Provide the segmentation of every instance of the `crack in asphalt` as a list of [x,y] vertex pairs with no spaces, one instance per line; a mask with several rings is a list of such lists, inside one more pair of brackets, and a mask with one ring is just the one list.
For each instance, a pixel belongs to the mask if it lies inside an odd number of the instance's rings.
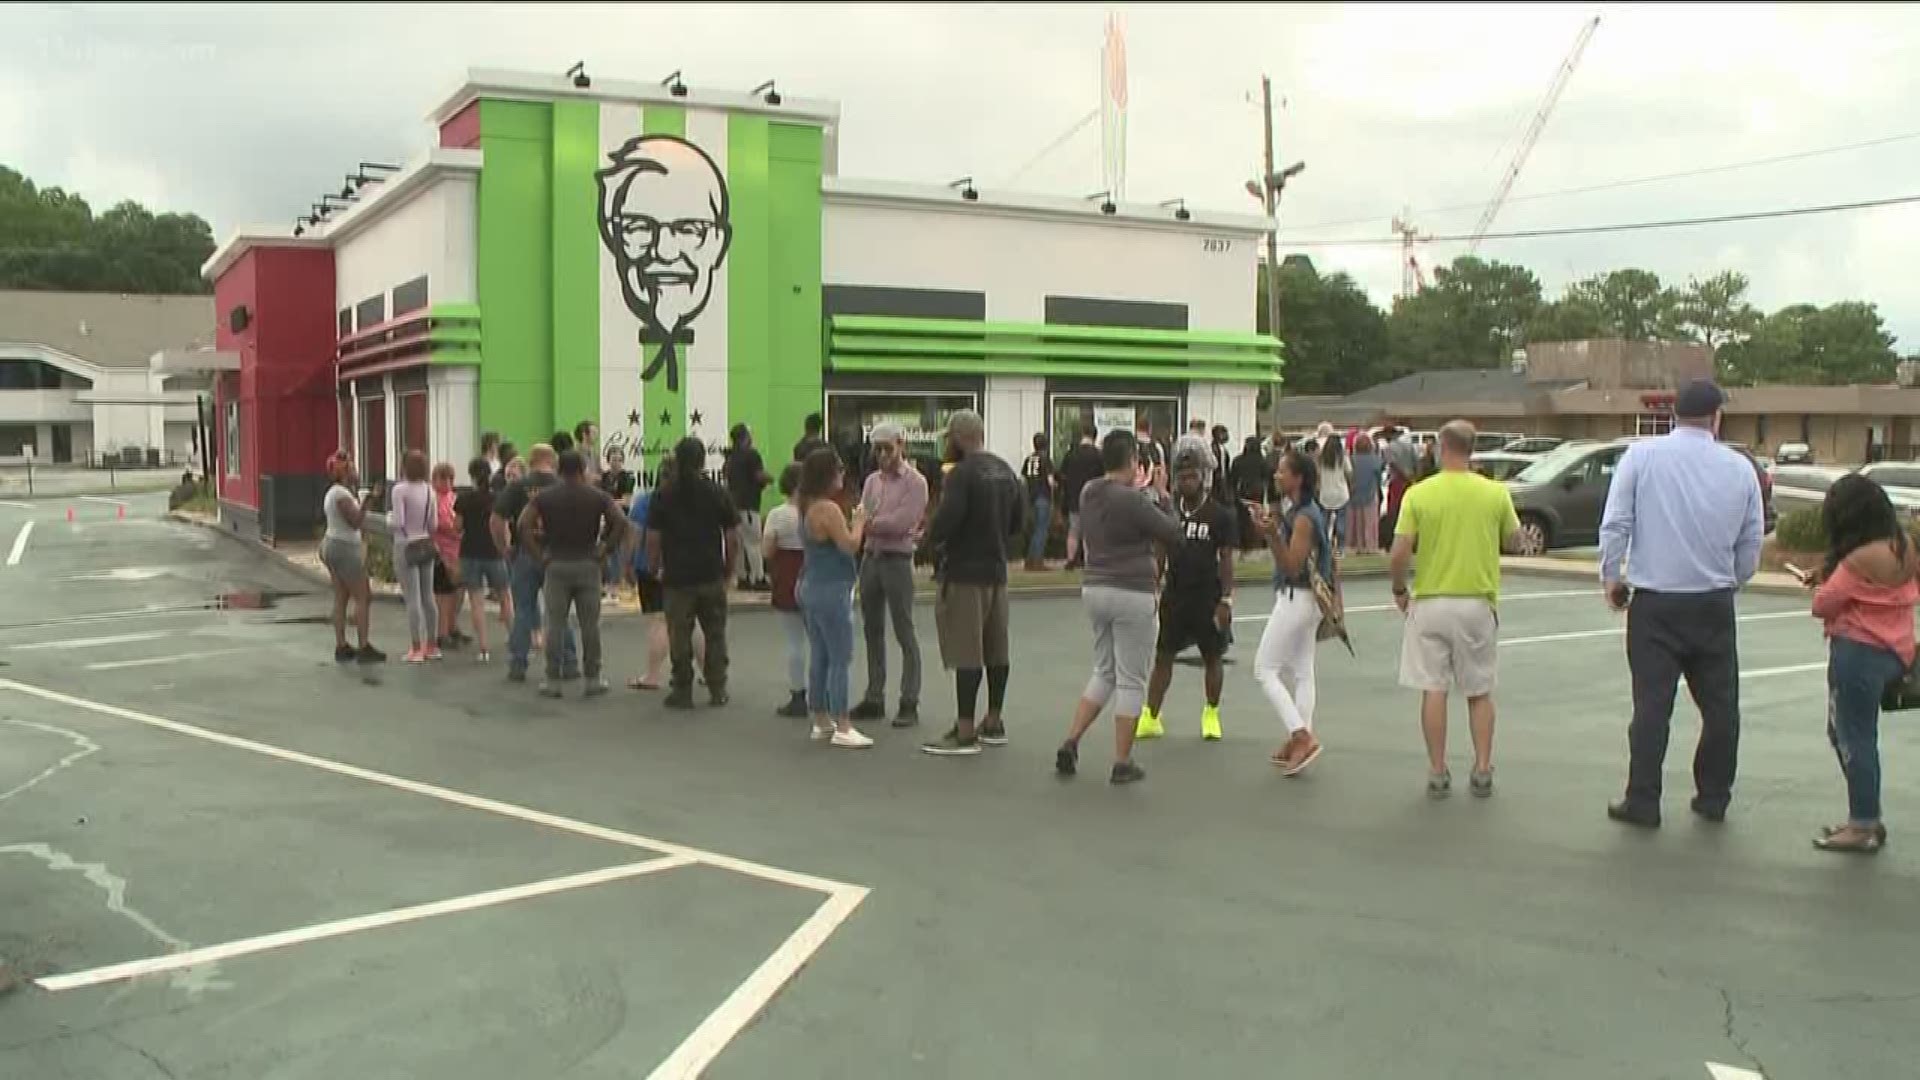
[[1716,987],[1723,1003],[1723,1035],[1729,1043],[1764,1079],[1770,1075],[1764,1063],[1749,1049],[1748,1040],[1740,1036],[1736,1030],[1736,1008],[1732,994],[1725,987]]
[[171,1080],[178,1080],[177,1076],[165,1062],[144,1048],[119,1037],[108,1031],[102,1031],[101,1036],[112,1044],[137,1054],[148,1062],[163,1076]]

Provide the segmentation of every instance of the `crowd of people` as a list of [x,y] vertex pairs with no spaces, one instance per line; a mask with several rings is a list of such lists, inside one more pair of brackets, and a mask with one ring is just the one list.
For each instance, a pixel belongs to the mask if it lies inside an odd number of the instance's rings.
[[[488,661],[486,605],[494,601],[507,634],[507,679],[526,682],[535,648],[543,653],[539,694],[560,698],[576,679],[587,697],[608,692],[599,619],[608,590],[631,586],[649,622],[646,671],[626,685],[656,691],[665,654],[667,708],[694,709],[696,681],[714,706],[729,702],[728,585],[767,591],[785,636],[787,696],[775,712],[810,721],[812,739],[850,750],[874,745],[857,724],[889,719],[890,649],[900,651],[891,725],[904,729],[920,722],[922,659],[913,616],[916,556],[931,553],[938,655],[953,681],[954,723],[921,749],[937,756],[973,755],[1009,740],[1005,711],[1010,675],[1008,565],[1014,551],[1043,567],[1045,535],[1058,515],[1092,635],[1091,671],[1054,760],[1060,776],[1077,775],[1081,740],[1106,711],[1114,717],[1113,784],[1141,781],[1134,744],[1166,735],[1162,711],[1178,654],[1197,649],[1204,669],[1200,738],[1220,740],[1224,656],[1231,645],[1238,553],[1257,546],[1272,554],[1271,603],[1253,660],[1254,681],[1284,736],[1269,758],[1289,778],[1305,772],[1325,751],[1315,726],[1318,643],[1345,636],[1339,554],[1388,548],[1392,597],[1405,617],[1397,681],[1418,694],[1430,797],[1452,793],[1447,747],[1450,695],[1467,699],[1472,795],[1492,796],[1501,553],[1517,545],[1520,524],[1506,488],[1469,468],[1476,432],[1465,420],[1445,424],[1425,452],[1395,429],[1284,442],[1251,437],[1231,456],[1226,429],[1197,422],[1169,448],[1147,430],[1080,431],[1057,466],[1042,434],[1017,472],[987,448],[979,414],[952,414],[936,498],[900,427],[881,422],[868,433],[872,468],[858,483],[814,416],[776,479],[744,426],[736,425],[717,480],[699,438],[679,441],[652,484],[641,484],[617,450],[599,459],[589,422],[520,453],[489,435],[457,490],[452,465],[407,452],[386,515],[411,638],[406,661],[428,664],[470,644]],[[1619,461],[1604,514],[1600,571],[1605,602],[1626,614],[1633,703],[1626,791],[1606,812],[1625,824],[1657,828],[1672,707],[1682,677],[1703,714],[1691,810],[1722,821],[1732,798],[1740,731],[1735,593],[1758,569],[1762,528],[1760,493],[1750,466],[1715,438],[1724,395],[1704,380],[1677,393],[1673,434],[1635,443]],[[1828,732],[1849,791],[1849,817],[1814,838],[1823,850],[1876,851],[1887,837],[1880,815],[1877,726],[1882,694],[1911,676],[1920,556],[1881,488],[1856,474],[1835,483],[1821,510],[1831,545],[1824,565],[1805,576],[1830,639]],[[336,658],[345,663],[385,659],[369,640],[364,508],[353,463],[342,453],[330,460],[322,560],[334,578]],[[857,607],[866,657],[866,683],[856,698],[851,684]],[[781,499],[761,520],[762,492],[776,483]],[[469,607],[471,639],[457,629],[461,604]]]

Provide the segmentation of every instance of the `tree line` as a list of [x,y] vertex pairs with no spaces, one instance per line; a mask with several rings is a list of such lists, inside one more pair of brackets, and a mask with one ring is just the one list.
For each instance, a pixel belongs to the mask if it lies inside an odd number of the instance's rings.
[[91,291],[149,294],[193,294],[211,291],[199,268],[215,249],[210,225],[196,214],[154,213],[135,201],[123,201],[97,215],[82,197],[57,187],[39,188],[19,172],[0,165],[0,289]]
[[[1528,342],[1605,338],[1694,342],[1715,348],[1720,380],[1730,385],[1779,384],[1826,385],[1892,382],[1899,359],[1874,303],[1848,300],[1825,306],[1798,303],[1765,314],[1747,300],[1749,278],[1731,270],[1673,287],[1643,268],[1615,270],[1572,283],[1557,298],[1547,299],[1538,278],[1526,267],[1467,255],[1434,270],[1428,287],[1382,311],[1345,271],[1322,275],[1305,255],[1285,258],[1276,276],[1288,394],[1345,394],[1419,370],[1502,367]],[[1265,331],[1267,276],[1263,269],[1258,284],[1257,323]]]

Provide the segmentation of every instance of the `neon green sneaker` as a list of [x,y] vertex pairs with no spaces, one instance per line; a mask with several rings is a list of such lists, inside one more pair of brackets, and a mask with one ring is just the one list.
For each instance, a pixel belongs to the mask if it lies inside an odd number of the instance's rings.
[[1141,714],[1138,719],[1135,735],[1136,740],[1161,738],[1164,734],[1164,729],[1160,720],[1150,708],[1143,707]]
[[1201,719],[1202,736],[1205,741],[1218,741],[1223,737],[1218,706],[1208,705],[1203,708]]

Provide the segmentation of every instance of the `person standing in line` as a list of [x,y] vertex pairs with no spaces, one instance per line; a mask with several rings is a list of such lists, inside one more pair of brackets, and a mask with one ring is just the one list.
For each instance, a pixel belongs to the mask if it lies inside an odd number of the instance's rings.
[[409,449],[403,456],[401,466],[403,479],[391,488],[389,517],[396,574],[399,578],[407,612],[412,646],[404,658],[408,664],[441,659],[433,588],[434,568],[439,558],[432,535],[437,521],[435,493],[428,482],[428,463],[424,452]]
[[791,463],[783,469],[778,485],[783,501],[767,514],[762,542],[762,555],[771,577],[771,605],[777,613],[785,639],[790,700],[775,710],[777,715],[792,718],[809,716],[807,695],[809,680],[808,639],[806,623],[798,598],[798,582],[804,566],[806,542],[797,501],[797,494],[802,465]]
[[1135,436],[1139,463],[1147,483],[1141,486],[1152,486],[1163,494],[1168,490],[1167,447],[1153,435],[1151,418],[1143,411],[1136,409]]
[[726,491],[705,475],[706,449],[701,439],[689,436],[674,445],[671,477],[654,492],[647,517],[648,565],[661,568],[665,592],[671,667],[670,691],[663,703],[673,709],[693,709],[694,630],[697,623],[706,640],[705,677],[711,705],[724,706],[728,701],[727,583],[739,560],[738,513]]
[[770,588],[761,549],[762,514],[760,509],[764,491],[770,481],[762,455],[753,445],[751,431],[745,423],[737,423],[730,430],[730,447],[725,456],[722,469],[725,486],[740,515],[743,573],[738,586],[741,591],[755,590],[765,591]]
[[1041,432],[1033,434],[1032,443],[1033,450],[1024,461],[1021,471],[1032,516],[1029,528],[1025,569],[1029,571],[1045,570],[1045,551],[1053,519],[1052,510],[1057,479],[1048,451],[1046,434]]
[[1735,603],[1736,591],[1757,570],[1764,529],[1759,483],[1749,461],[1716,439],[1724,395],[1712,381],[1701,379],[1689,383],[1675,395],[1675,426],[1668,435],[1633,443],[1621,457],[1611,482],[1601,527],[1601,578],[1610,607],[1628,612],[1626,640],[1633,695],[1629,775],[1625,796],[1607,807],[1609,818],[1648,829],[1660,825],[1663,768],[1677,683],[1683,675],[1702,717],[1702,730],[1694,761],[1693,813],[1711,822],[1725,820],[1737,769],[1739,733],[1739,676]]
[[893,726],[903,728],[919,723],[917,705],[921,687],[921,656],[913,619],[914,590],[913,559],[925,521],[929,493],[923,476],[907,461],[905,433],[898,425],[886,421],[873,427],[870,438],[878,468],[866,479],[859,504],[864,510],[865,554],[857,570],[868,678],[864,698],[852,713],[853,720],[870,721],[885,718],[887,625],[890,621],[902,655],[900,695]]
[[[586,457],[576,449],[559,455],[559,483],[543,488],[520,514],[521,532],[527,538],[531,556],[545,565],[544,594],[547,618],[554,626],[568,625],[570,615],[577,611],[585,697],[605,694],[609,687],[601,672],[602,656],[600,625],[603,568],[608,547],[617,545],[627,522],[613,498],[586,479]],[[548,634],[545,676],[538,691],[542,697],[562,698],[564,635]]]
[[[334,595],[332,619],[336,642],[336,662],[382,663],[387,656],[370,644],[370,585],[365,566],[364,545],[361,533],[366,514],[354,492],[358,477],[349,455],[338,451],[328,460],[325,471],[331,484],[322,499],[326,528],[318,553],[332,580]],[[347,611],[351,602],[358,649],[348,645],[346,635]]]
[[1232,509],[1212,498],[1209,471],[1213,458],[1209,446],[1198,438],[1182,438],[1173,451],[1174,496],[1180,535],[1166,553],[1166,575],[1160,598],[1159,627],[1145,705],[1139,717],[1135,738],[1150,739],[1164,735],[1161,712],[1176,656],[1189,647],[1197,647],[1204,665],[1205,706],[1201,715],[1202,739],[1213,742],[1222,738],[1219,707],[1224,681],[1224,658],[1232,622],[1237,517]]
[[794,445],[792,461],[802,464],[814,449],[831,448],[823,436],[824,422],[822,415],[816,412],[805,417],[803,423],[803,437]]
[[1313,458],[1294,447],[1282,459],[1275,478],[1282,508],[1276,514],[1265,507],[1249,506],[1255,527],[1269,545],[1274,561],[1274,603],[1256,653],[1254,677],[1288,732],[1287,741],[1269,757],[1289,778],[1301,774],[1323,751],[1312,727],[1316,690],[1314,664],[1321,614],[1311,581],[1315,569],[1331,584],[1334,570],[1324,517],[1317,501],[1318,468]]
[[[545,565],[532,556],[520,523],[528,505],[540,492],[559,481],[554,473],[557,454],[549,444],[535,444],[526,456],[530,467],[526,475],[509,483],[495,504],[492,527],[497,546],[509,553],[508,568],[513,617],[508,638],[508,682],[525,682],[536,632],[542,628],[541,594],[545,584]],[[572,627],[564,622],[554,624],[549,620],[546,628],[562,636],[563,678],[577,678],[577,642]]]
[[[943,664],[955,673],[957,715],[955,725],[938,740],[924,744],[921,750],[937,756],[979,754],[981,744],[1004,745],[1008,739],[1002,711],[1009,677],[1007,570],[1009,541],[1025,528],[1025,498],[1020,480],[1003,460],[986,449],[984,421],[974,410],[958,410],[949,419],[947,442],[958,461],[944,483],[942,501],[927,531],[937,553],[935,618]],[[976,728],[975,711],[983,673],[989,690],[986,713]]]
[[[524,461],[520,458],[517,447],[512,443],[503,441],[499,448],[498,466],[492,468],[488,487],[497,498],[502,493],[508,483],[524,475]],[[520,476],[509,475],[517,469]]]
[[1328,433],[1321,438],[1317,456],[1317,463],[1321,485],[1319,496],[1322,509],[1327,517],[1330,537],[1336,555],[1342,552],[1347,540],[1346,527],[1346,510],[1349,503],[1352,469],[1346,454],[1343,440],[1329,428]]
[[1211,496],[1223,506],[1232,507],[1232,492],[1230,480],[1230,471],[1233,459],[1228,449],[1230,438],[1229,432],[1225,425],[1217,424],[1211,428],[1211,451],[1213,459]]
[[[1500,552],[1517,548],[1519,524],[1507,486],[1475,473],[1470,467],[1476,432],[1469,422],[1454,419],[1438,431],[1439,473],[1409,490],[1402,505],[1391,560],[1391,583],[1396,605],[1406,617],[1399,675],[1400,685],[1421,693],[1420,722],[1429,759],[1427,790],[1431,797],[1445,797],[1452,789],[1446,754],[1449,692],[1456,689],[1466,697],[1474,758],[1469,787],[1477,798],[1493,794],[1492,745],[1494,730]],[[1418,547],[1418,565],[1410,594],[1406,575]]]
[[463,591],[459,582],[460,520],[455,511],[455,471],[450,463],[441,462],[434,465],[430,475],[435,502],[435,524],[432,537],[438,558],[433,566],[433,590],[440,636],[437,643],[443,649],[457,649],[467,641],[466,636],[458,630],[457,622]]
[[1060,496],[1068,524],[1066,569],[1075,569],[1082,565],[1080,542],[1080,494],[1086,483],[1103,473],[1100,450],[1094,443],[1094,430],[1091,425],[1082,425],[1079,430],[1079,438],[1064,458],[1059,471]]
[[502,625],[509,628],[513,621],[513,609],[507,568],[490,526],[496,499],[489,486],[492,476],[492,465],[483,457],[470,461],[468,474],[473,485],[455,497],[454,512],[460,526],[458,552],[461,583],[466,590],[477,649],[475,661],[482,664],[490,661],[485,612],[487,592],[492,591],[500,595]]
[[1154,650],[1157,563],[1155,545],[1170,546],[1180,537],[1180,526],[1155,486],[1138,484],[1139,447],[1133,434],[1115,429],[1101,440],[1104,475],[1088,483],[1082,493],[1084,561],[1082,601],[1093,630],[1093,671],[1080,698],[1066,738],[1056,752],[1055,769],[1060,777],[1076,775],[1080,739],[1111,701],[1115,725],[1115,754],[1109,778],[1112,784],[1133,783],[1145,777],[1131,754],[1146,695],[1148,670]]
[[855,559],[866,533],[866,504],[856,505],[850,522],[834,497],[846,478],[843,461],[830,447],[812,451],[801,467],[797,510],[801,520],[805,549],[797,596],[807,633],[809,658],[808,699],[813,720],[811,737],[841,748],[858,749],[871,747],[873,740],[852,725],[849,684],[853,645],[852,594],[857,573]]
[[1292,438],[1276,428],[1270,434],[1264,453],[1266,463],[1265,480],[1265,500],[1268,504],[1277,506],[1282,498],[1277,479],[1280,467],[1288,452],[1292,449],[1294,444]]
[[502,446],[500,433],[496,431],[487,431],[482,434],[480,442],[480,457],[488,463],[489,468],[488,479],[498,472],[505,462],[502,453]]
[[1912,667],[1915,659],[1914,609],[1920,598],[1920,552],[1902,525],[1886,492],[1872,480],[1853,472],[1836,480],[1824,497],[1821,514],[1830,545],[1824,566],[1805,580],[1813,590],[1812,614],[1823,621],[1829,642],[1827,735],[1835,751],[1847,789],[1849,812],[1844,824],[1823,828],[1813,841],[1816,847],[1833,852],[1876,853],[1888,836],[1882,817],[1878,724],[1883,694]]
[[[593,483],[611,498],[624,518],[631,506],[638,485],[635,473],[626,467],[626,456],[622,449],[616,445],[605,452],[605,467]],[[603,580],[607,601],[617,601],[625,569],[619,548],[611,547],[603,568]]]
[[1236,522],[1242,549],[1250,551],[1265,545],[1254,526],[1249,507],[1267,502],[1273,482],[1273,472],[1264,455],[1264,440],[1255,434],[1246,436],[1241,453],[1233,458],[1231,466],[1230,487],[1231,501],[1226,504],[1236,509]]
[[[657,566],[649,564],[646,524],[651,507],[653,491],[640,491],[627,510],[628,525],[622,543],[631,571],[646,633],[646,664],[643,675],[628,679],[626,686],[631,690],[654,691],[661,689],[664,666],[668,659],[669,645],[665,617],[664,593]],[[705,649],[704,637],[696,627],[694,638],[694,653],[696,670],[704,665]]]
[[1384,463],[1372,438],[1366,432],[1359,432],[1354,439],[1354,451],[1351,459],[1352,473],[1348,514],[1348,538],[1353,550],[1364,555],[1380,551],[1380,507]]

